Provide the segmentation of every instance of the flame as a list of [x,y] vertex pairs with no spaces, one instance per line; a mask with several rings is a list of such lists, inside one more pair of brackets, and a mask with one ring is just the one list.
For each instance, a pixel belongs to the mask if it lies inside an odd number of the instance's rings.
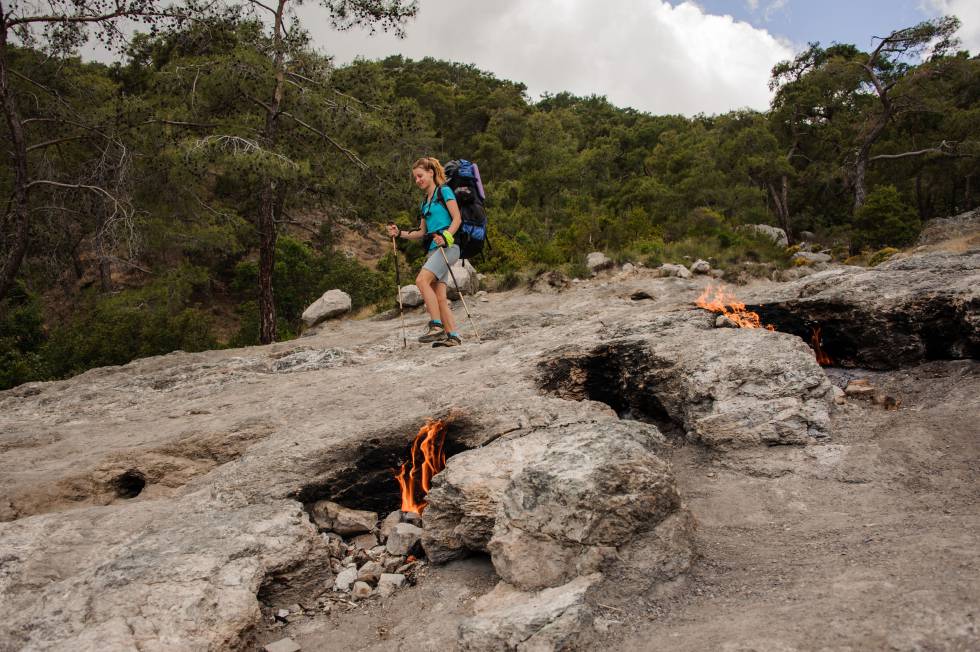
[[816,325],[813,329],[811,339],[811,346],[814,350],[817,361],[821,366],[827,366],[833,364],[832,359],[822,350],[821,327]]
[[[400,486],[402,499],[401,511],[421,514],[427,505],[424,498],[416,499],[417,494],[423,496],[431,489],[431,478],[445,467],[446,457],[444,448],[447,425],[441,420],[430,421],[421,427],[413,442],[410,460],[402,465],[395,477]],[[421,454],[421,463],[418,462]]]
[[[723,315],[742,328],[762,328],[760,317],[757,313],[745,310],[745,304],[738,300],[734,294],[726,290],[724,284],[717,287],[709,285],[696,300],[696,305],[707,310]],[[775,331],[774,327],[770,324],[765,326],[766,330]]]

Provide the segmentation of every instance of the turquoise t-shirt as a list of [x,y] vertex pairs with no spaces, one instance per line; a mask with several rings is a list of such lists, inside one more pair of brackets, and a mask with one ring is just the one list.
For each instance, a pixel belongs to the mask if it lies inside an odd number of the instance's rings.
[[[445,230],[451,225],[452,220],[451,216],[446,208],[433,192],[433,196],[431,201],[423,201],[420,206],[421,214],[426,222],[426,233],[429,235]],[[447,204],[451,201],[457,201],[452,189],[447,186],[442,186],[436,191],[442,193],[442,198]],[[434,241],[430,244],[429,249],[433,249],[437,246]]]

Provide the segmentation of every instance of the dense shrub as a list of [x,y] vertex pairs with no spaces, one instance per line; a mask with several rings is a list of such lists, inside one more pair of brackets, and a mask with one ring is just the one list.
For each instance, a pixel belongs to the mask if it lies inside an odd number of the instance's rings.
[[877,187],[869,193],[864,204],[856,211],[851,246],[851,252],[855,253],[866,247],[877,250],[889,246],[905,246],[913,243],[921,228],[920,220],[915,210],[903,201],[897,189],[892,185]]
[[0,390],[9,388],[25,382],[43,377],[43,360],[38,353],[44,341],[41,306],[36,296],[29,292],[19,283],[14,288],[7,300],[0,304]]
[[[395,297],[393,270],[386,273],[372,270],[355,260],[334,252],[319,253],[308,245],[290,236],[282,236],[277,239],[276,258],[272,281],[276,308],[278,340],[292,339],[300,330],[302,311],[329,289],[340,289],[351,296],[353,310],[371,306],[391,297],[393,302]],[[229,343],[234,346],[256,345],[259,341],[258,310],[255,295],[258,276],[258,265],[254,260],[239,262],[235,269],[232,288],[243,300],[237,310],[241,326]],[[389,262],[383,267],[392,269]]]
[[163,275],[142,288],[109,295],[89,294],[83,297],[72,319],[54,328],[41,353],[47,374],[51,377],[64,377],[92,367],[123,364],[139,357],[168,353],[175,350],[197,351],[215,347],[217,343],[212,335],[212,319],[204,307],[210,281],[204,268],[184,265]]

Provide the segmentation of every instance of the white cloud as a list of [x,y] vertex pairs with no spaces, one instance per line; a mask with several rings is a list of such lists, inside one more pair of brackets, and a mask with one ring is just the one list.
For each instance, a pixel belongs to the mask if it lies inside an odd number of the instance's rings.
[[962,42],[962,47],[974,54],[980,53],[980,3],[975,0],[924,0],[923,8],[926,12],[938,15],[956,15],[961,21],[962,25],[957,35]]
[[375,58],[398,53],[414,58],[428,56],[473,64],[502,78],[526,83],[533,98],[544,92],[606,95],[612,103],[657,113],[719,113],[742,107],[766,110],[770,97],[767,84],[772,65],[794,55],[790,46],[762,30],[728,16],[710,15],[688,0],[674,6],[663,0],[621,0],[602,2],[591,0],[495,0],[422,0],[418,17],[407,25],[408,37],[400,42],[389,34],[369,37],[362,30],[338,33],[330,29],[323,10],[311,3],[298,9],[317,46],[343,63],[359,56]]

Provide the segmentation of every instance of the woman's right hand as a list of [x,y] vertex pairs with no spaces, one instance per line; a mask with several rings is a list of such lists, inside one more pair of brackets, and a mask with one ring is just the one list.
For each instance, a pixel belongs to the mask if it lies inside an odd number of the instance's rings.
[[387,230],[389,237],[397,237],[400,231],[398,227],[393,223],[389,223],[387,226]]

